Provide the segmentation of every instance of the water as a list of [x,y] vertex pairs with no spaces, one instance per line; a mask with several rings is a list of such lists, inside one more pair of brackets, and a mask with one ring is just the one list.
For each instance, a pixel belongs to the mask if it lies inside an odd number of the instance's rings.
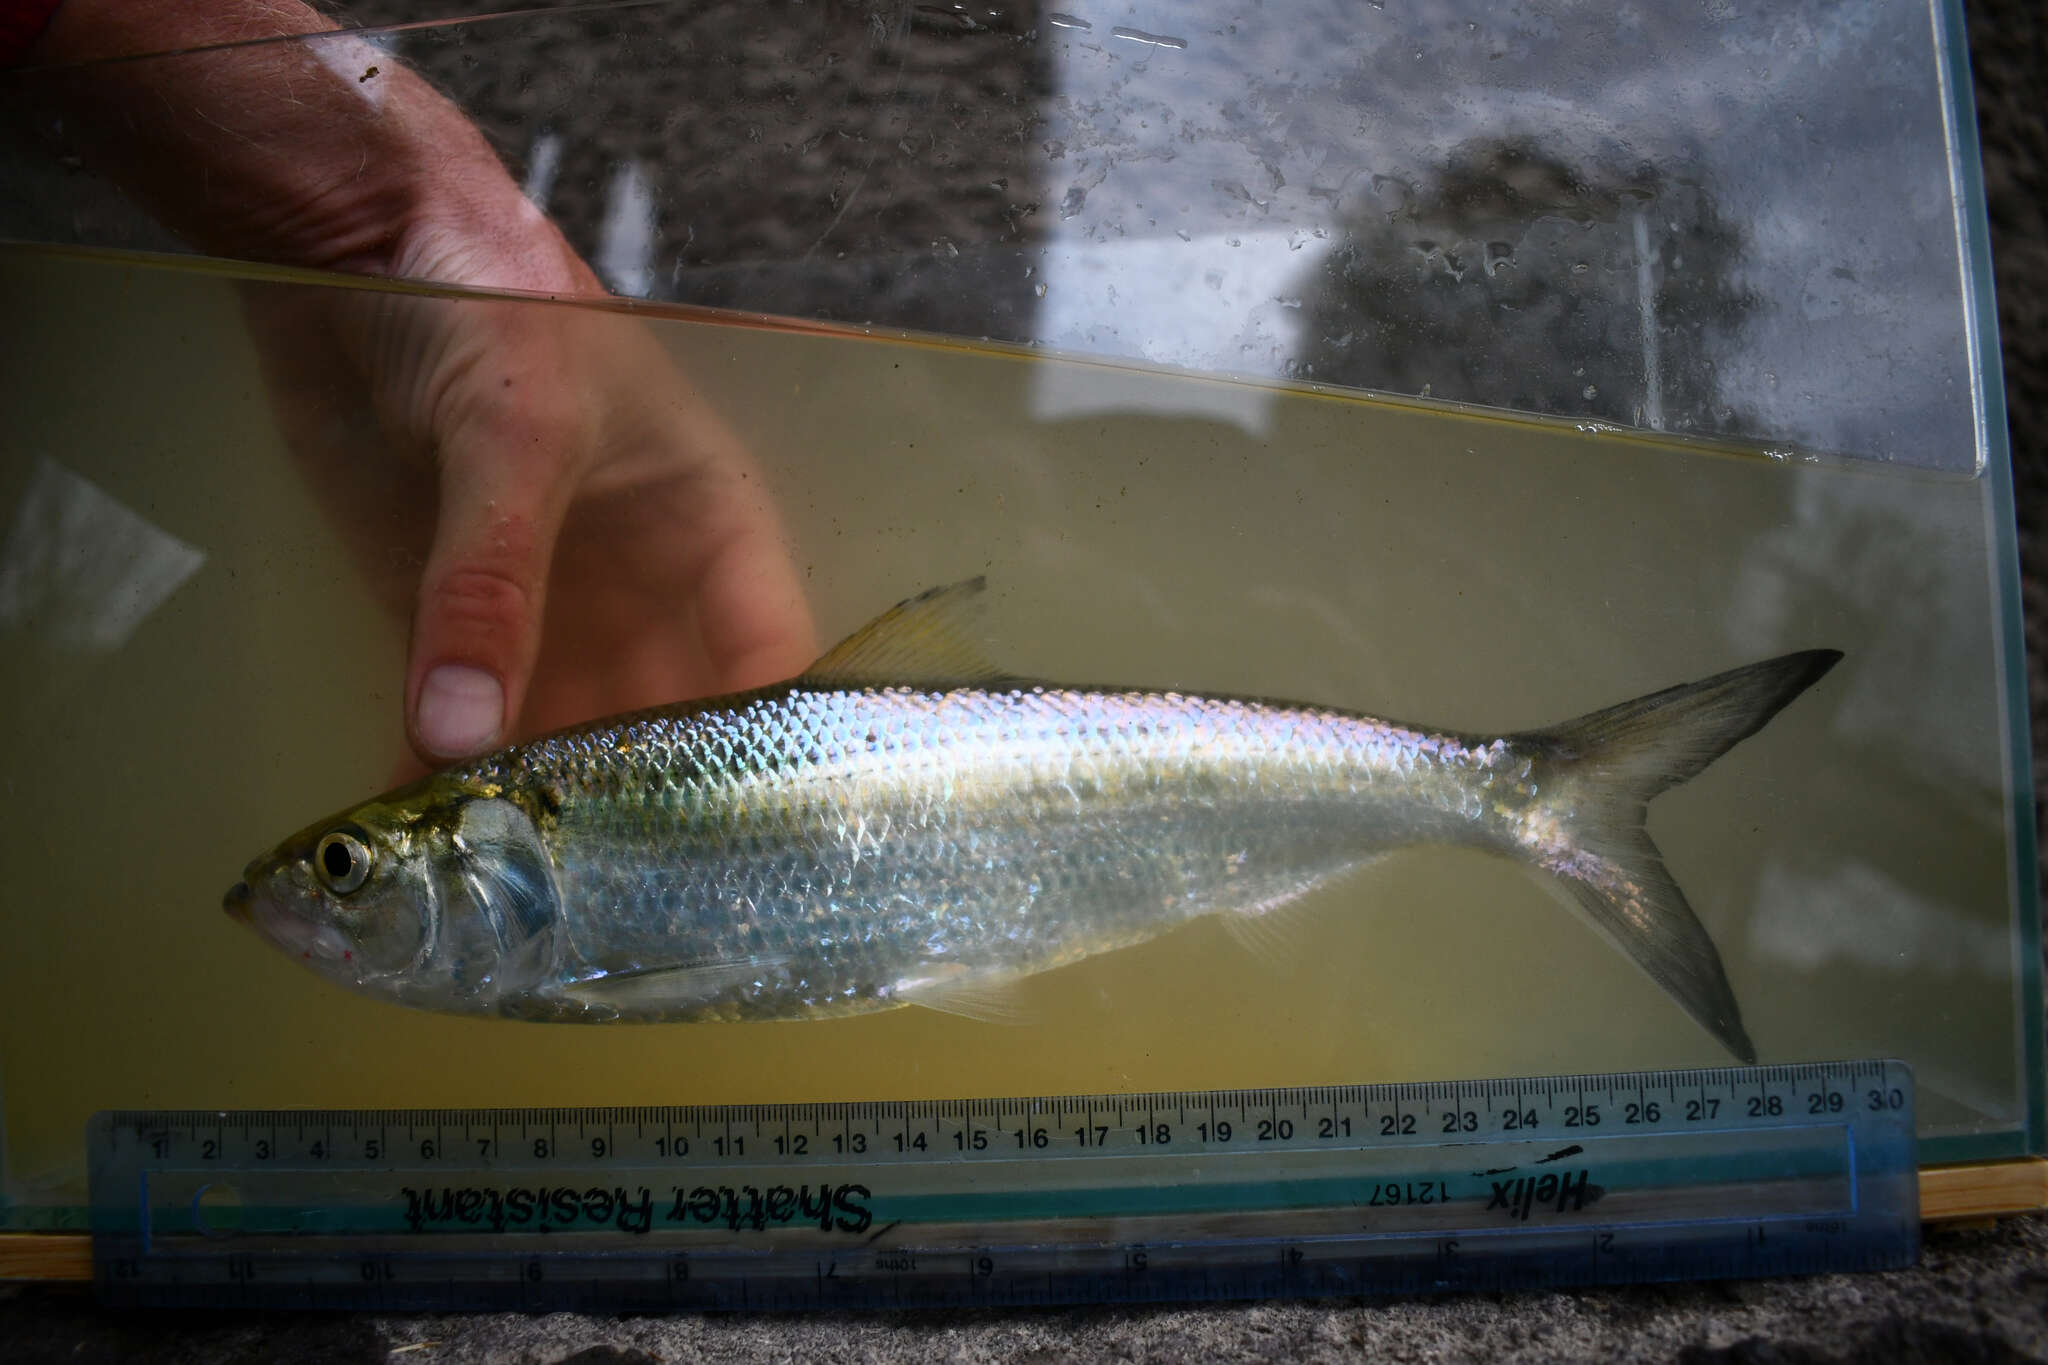
[[[825,643],[913,590],[986,572],[996,657],[1047,678],[1277,695],[1482,732],[1533,726],[1789,649],[1834,646],[1847,661],[1754,739],[1652,807],[1651,832],[1718,945],[1764,1061],[1894,1054],[1919,1068],[1923,1135],[2008,1134],[2024,1114],[2015,1003],[2017,961],[1986,487],[1982,481],[1711,452],[1530,423],[956,347],[668,320],[651,324],[678,366],[744,442],[787,524],[795,565]],[[365,1106],[780,1101],[1380,1081],[1726,1062],[1713,1041],[1529,875],[1474,853],[1399,854],[1315,900],[1293,951],[1255,958],[1208,922],[1032,980],[1020,991],[1029,1026],[990,1025],[914,1009],[829,1022],[577,1029],[412,1014],[331,988],[224,918],[218,900],[247,859],[304,822],[380,789],[405,766],[398,702],[410,521],[367,466],[296,463],[280,429],[308,430],[305,410],[275,406],[243,321],[242,298],[283,310],[330,298],[314,285],[238,284],[224,275],[14,252],[0,257],[9,326],[0,389],[9,424],[0,479],[0,694],[8,817],[0,826],[9,950],[0,954],[0,1074],[13,1196],[63,1205],[81,1196],[80,1132],[90,1111],[115,1106]],[[324,410],[325,436],[379,448],[359,399]],[[588,311],[533,303],[531,326],[586,325]],[[552,606],[565,621],[580,608],[571,583]],[[555,652],[543,670],[603,667]]]

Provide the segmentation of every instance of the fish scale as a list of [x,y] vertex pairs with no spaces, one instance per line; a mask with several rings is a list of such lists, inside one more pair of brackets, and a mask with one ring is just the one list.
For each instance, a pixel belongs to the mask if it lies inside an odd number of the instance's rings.
[[1490,771],[1486,745],[1333,712],[1172,693],[1059,689],[819,691],[796,685],[716,708],[659,713],[521,749],[516,771],[488,764],[474,777],[544,789],[557,814],[549,833],[572,951],[556,966],[565,982],[634,971],[661,954],[680,962],[730,961],[737,927],[761,973],[706,1004],[709,1012],[764,1018],[888,1002],[898,984],[943,971],[1016,977],[1133,941],[1225,905],[1283,902],[1395,845],[1446,835],[1489,846],[1504,836],[1457,813],[1470,775]]

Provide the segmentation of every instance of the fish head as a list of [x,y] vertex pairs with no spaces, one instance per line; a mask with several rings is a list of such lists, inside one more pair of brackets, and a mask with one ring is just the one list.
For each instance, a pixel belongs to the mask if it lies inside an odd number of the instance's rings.
[[472,1013],[492,1009],[505,994],[529,984],[525,971],[543,956],[558,905],[548,856],[530,817],[492,790],[437,776],[312,824],[253,861],[222,902],[227,914],[321,975],[352,990],[422,1008]]
[[306,827],[248,865],[243,880],[228,892],[222,904],[229,915],[321,974],[356,989],[373,989],[375,981],[410,970],[430,947],[435,917],[425,841],[431,837],[413,804],[398,797],[371,801]]

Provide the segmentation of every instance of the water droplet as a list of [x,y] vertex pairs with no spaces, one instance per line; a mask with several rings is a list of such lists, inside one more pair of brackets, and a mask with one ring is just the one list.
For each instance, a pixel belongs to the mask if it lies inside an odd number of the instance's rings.
[[1077,184],[1070,187],[1062,200],[1059,211],[1062,219],[1070,219],[1080,212],[1085,203],[1088,190]]
[[1092,31],[1092,24],[1088,21],[1063,12],[1048,12],[1046,21],[1054,27],[1085,32]]
[[1297,296],[1275,296],[1274,301],[1284,308],[1299,310],[1303,305],[1303,300]]
[[1598,393],[1597,386],[1588,383],[1582,390],[1582,398],[1589,400],[1596,398]]
[[1184,242],[1192,242],[1192,237],[1185,229],[1176,229],[1174,234]]
[[1219,180],[1211,181],[1212,188],[1229,197],[1237,199],[1263,210],[1269,207],[1270,201],[1256,197],[1240,182]]
[[1490,278],[1500,269],[1514,264],[1514,249],[1512,244],[1504,241],[1490,241],[1486,247],[1486,272]]
[[1033,291],[1035,297],[1043,299],[1047,293],[1047,286],[1045,282],[1041,281],[1034,286]]
[[1118,26],[1112,29],[1113,37],[1150,46],[1174,50],[1185,50],[1187,46],[1186,40],[1175,36],[1151,33],[1133,28]]
[[1412,198],[1414,193],[1413,186],[1398,177],[1376,173],[1371,176],[1371,188],[1376,195],[1405,201]]

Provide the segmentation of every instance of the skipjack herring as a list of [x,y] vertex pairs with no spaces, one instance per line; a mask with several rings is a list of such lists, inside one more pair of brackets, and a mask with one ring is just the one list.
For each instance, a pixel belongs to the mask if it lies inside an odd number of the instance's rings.
[[912,597],[838,645],[798,678],[753,692],[659,708],[581,726],[454,767],[315,824],[252,863],[224,901],[228,912],[333,981],[414,1008],[551,1021],[799,1019],[916,1005],[988,1019],[1009,1013],[1003,987],[1024,976],[1150,939],[1198,916],[1216,915],[1254,945],[1277,932],[1276,911],[1385,852],[1417,844],[1456,844],[1508,856],[1556,879],[1578,910],[1738,1058],[1755,1060],[1718,955],[1645,831],[1645,804],[1757,731],[1842,657],[1822,649],[1760,662],[1533,732],[1487,737],[1410,726],[1331,709],[1214,695],[1053,685],[1004,675],[974,645],[980,579]]

